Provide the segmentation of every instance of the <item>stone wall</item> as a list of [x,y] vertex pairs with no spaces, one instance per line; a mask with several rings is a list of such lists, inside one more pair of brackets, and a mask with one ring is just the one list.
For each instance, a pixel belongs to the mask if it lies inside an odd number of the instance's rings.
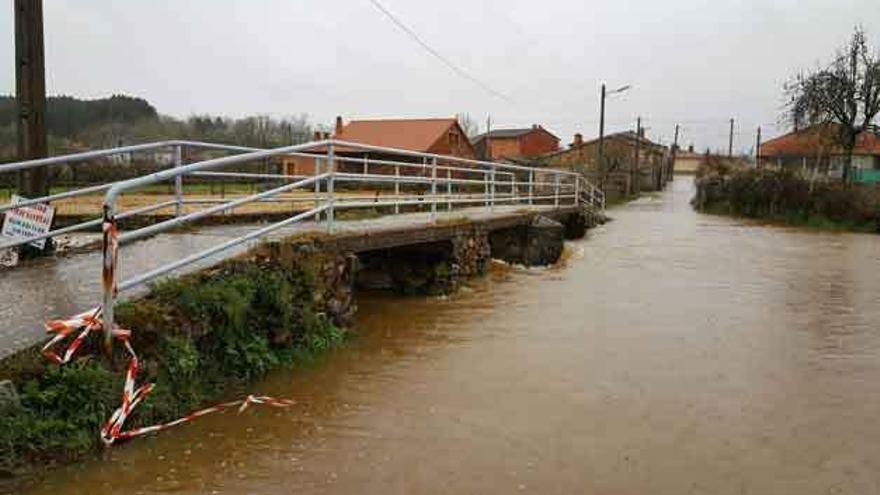
[[369,290],[389,290],[406,294],[446,294],[454,292],[465,279],[486,274],[490,260],[490,248],[486,230],[479,226],[470,226],[459,229],[450,241],[424,243],[401,247],[363,252],[358,255],[359,267],[356,284],[358,288]]
[[275,263],[283,267],[292,268],[298,264],[307,265],[312,276],[318,279],[313,281],[315,286],[314,301],[315,307],[321,312],[337,327],[347,327],[357,310],[354,291],[356,275],[358,268],[358,260],[356,255],[322,250],[312,242],[291,242],[279,241],[265,243],[256,248],[250,255],[255,259]]
[[555,220],[542,216],[536,216],[530,224],[495,231],[490,235],[491,253],[492,257],[509,263],[530,266],[541,266],[554,264],[561,256],[564,245],[565,226]]

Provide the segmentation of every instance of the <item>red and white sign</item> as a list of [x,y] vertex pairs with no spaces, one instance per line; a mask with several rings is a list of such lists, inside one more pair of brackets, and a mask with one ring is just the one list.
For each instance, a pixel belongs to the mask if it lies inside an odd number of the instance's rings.
[[[55,209],[45,203],[38,203],[12,209],[5,212],[5,217],[0,235],[17,240],[30,238],[36,236],[45,234],[50,231]],[[45,249],[46,239],[41,239],[29,243],[40,249]],[[10,204],[14,205],[28,200],[18,195],[13,195]]]

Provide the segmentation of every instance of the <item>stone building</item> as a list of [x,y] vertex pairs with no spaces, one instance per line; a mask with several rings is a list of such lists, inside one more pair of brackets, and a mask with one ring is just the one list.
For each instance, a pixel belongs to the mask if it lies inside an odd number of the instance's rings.
[[[584,141],[581,134],[575,134],[573,142],[566,149],[545,155],[534,161],[543,166],[573,170],[583,173],[595,182],[604,184],[611,196],[620,195],[634,195],[644,191],[653,191],[662,189],[669,176],[668,147],[656,143],[646,138],[643,133],[638,136],[632,130],[604,136],[604,171],[597,167],[599,139]],[[638,167],[635,166],[638,149]]]

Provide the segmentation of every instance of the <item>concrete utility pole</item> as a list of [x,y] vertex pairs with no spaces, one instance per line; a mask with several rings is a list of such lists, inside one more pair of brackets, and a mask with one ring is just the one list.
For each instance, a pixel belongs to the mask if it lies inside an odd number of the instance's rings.
[[680,127],[677,123],[675,127],[674,139],[674,143],[672,149],[670,169],[670,179],[674,175],[675,165],[676,160],[677,156],[679,135]]
[[733,150],[733,144],[734,124],[734,120],[732,117],[730,120],[729,139],[729,143],[728,156],[732,158]]
[[755,152],[756,168],[761,168],[760,163],[760,154],[761,138],[762,140],[761,133],[761,128],[762,127],[758,126],[757,131],[756,143]]
[[600,124],[598,145],[597,168],[599,175],[598,181],[599,183],[599,188],[604,190],[606,168],[605,170],[604,149],[605,110],[606,95],[612,95],[619,94],[631,89],[632,85],[625,85],[610,92],[606,92],[606,86],[604,82],[601,86],[600,103]]
[[[46,127],[46,100],[42,0],[14,0],[15,18],[15,47],[16,75],[18,155],[18,160],[45,158],[48,154]],[[49,195],[47,168],[41,167],[19,172],[18,189],[21,195],[31,198]]]
[[604,131],[606,88],[604,82],[601,86],[600,109],[599,137],[598,144],[597,169],[599,176],[598,178],[599,188],[604,190],[605,173],[604,160]]
[[633,194],[640,194],[640,152],[642,129],[640,115],[637,119],[635,151],[635,160],[631,172],[632,190]]

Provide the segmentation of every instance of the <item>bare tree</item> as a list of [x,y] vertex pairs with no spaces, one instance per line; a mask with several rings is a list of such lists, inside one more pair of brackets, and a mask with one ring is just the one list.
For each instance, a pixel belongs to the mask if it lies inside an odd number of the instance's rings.
[[851,176],[852,156],[859,134],[871,130],[873,121],[880,111],[880,55],[869,47],[863,30],[857,27],[850,41],[837,55],[828,67],[799,75],[785,87],[790,100],[787,111],[791,123],[797,128],[803,125],[824,125],[833,130],[833,139],[845,152],[845,161],[843,171],[844,180],[848,181]]

